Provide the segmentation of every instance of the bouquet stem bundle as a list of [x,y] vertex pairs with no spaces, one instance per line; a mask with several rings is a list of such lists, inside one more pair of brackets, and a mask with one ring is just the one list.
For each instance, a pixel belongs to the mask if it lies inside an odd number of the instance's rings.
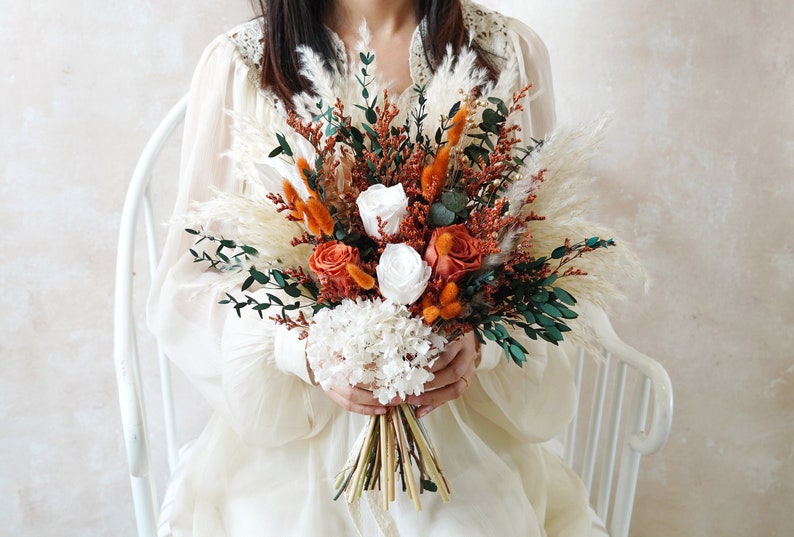
[[[424,491],[438,492],[444,502],[448,502],[451,490],[436,453],[425,428],[415,414],[414,408],[407,404],[401,404],[390,409],[386,414],[371,417],[359,450],[354,450],[344,470],[339,475],[336,485],[336,500],[346,491],[349,503],[357,500],[365,490],[380,490],[383,510],[388,510],[389,505],[395,498],[396,482],[399,478],[402,490],[407,493],[417,511],[421,510],[420,494]],[[419,474],[415,474],[413,467],[414,462]]]

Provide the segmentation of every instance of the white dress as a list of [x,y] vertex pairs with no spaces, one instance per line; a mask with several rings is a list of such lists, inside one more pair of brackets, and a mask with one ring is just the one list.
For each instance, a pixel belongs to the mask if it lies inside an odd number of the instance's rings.
[[[174,363],[184,371],[213,407],[214,413],[203,433],[188,447],[168,488],[161,516],[160,534],[179,536],[358,536],[349,507],[343,499],[333,501],[333,484],[367,418],[344,411],[308,380],[303,342],[293,332],[252,315],[239,319],[228,307],[217,304],[220,294],[207,290],[213,276],[187,254],[193,239],[176,225],[170,231],[149,301],[149,324]],[[444,505],[436,494],[422,496],[423,511],[417,512],[405,495],[399,495],[384,519],[378,507],[371,509],[366,498],[359,504],[365,537],[379,535],[376,515],[387,534],[403,536],[583,536],[592,534],[584,489],[578,478],[540,444],[562,431],[574,410],[575,392],[568,360],[560,348],[527,342],[531,360],[522,369],[507,361],[498,347],[485,346],[477,374],[462,397],[431,412],[424,420],[454,491],[450,502]],[[240,192],[241,183],[227,154],[233,144],[232,116],[252,115],[263,121],[280,121],[269,94],[258,86],[257,64],[261,53],[259,25],[253,21],[217,38],[206,50],[194,75],[186,121],[180,182],[175,214],[184,214],[190,203],[212,197],[211,187]],[[543,138],[555,123],[547,52],[538,37],[525,25],[464,1],[467,23],[479,42],[499,60],[519,54],[519,84],[533,83],[532,97],[523,121],[524,134]],[[416,32],[412,48],[411,73],[417,83],[432,75]]]

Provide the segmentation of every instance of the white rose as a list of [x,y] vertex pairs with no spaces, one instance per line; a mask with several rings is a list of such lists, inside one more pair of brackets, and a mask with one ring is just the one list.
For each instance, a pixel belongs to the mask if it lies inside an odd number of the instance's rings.
[[368,235],[372,237],[379,237],[378,222],[378,216],[382,220],[385,233],[391,235],[397,233],[402,219],[407,213],[408,199],[401,184],[399,183],[390,187],[380,184],[373,185],[359,195],[356,201],[364,227]]
[[379,289],[382,295],[387,299],[401,305],[409,305],[415,302],[423,293],[431,276],[431,268],[413,248],[405,244],[387,244],[381,256],[376,271]]

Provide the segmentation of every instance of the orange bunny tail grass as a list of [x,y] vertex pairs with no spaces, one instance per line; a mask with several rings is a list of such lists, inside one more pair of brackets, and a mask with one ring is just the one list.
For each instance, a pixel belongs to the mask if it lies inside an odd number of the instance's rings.
[[348,273],[358,286],[365,290],[369,290],[373,288],[375,284],[375,278],[366,272],[357,265],[353,263],[347,263],[346,268]]
[[298,194],[294,187],[289,181],[285,179],[282,186],[287,203],[291,205],[295,203],[295,200],[300,199]]
[[468,107],[464,105],[460,108],[451,121],[451,126],[448,132],[448,142],[450,146],[456,146],[459,142],[467,121],[469,112]]
[[320,228],[318,223],[313,214],[308,210],[308,206],[304,203],[302,206],[306,224],[310,234],[317,236],[320,232]]
[[306,205],[299,197],[293,205],[294,207],[291,211],[291,215],[297,220],[303,220],[306,212]]
[[442,180],[446,178],[447,169],[449,164],[450,150],[448,145],[440,149],[433,164],[434,174],[442,178]]
[[444,287],[439,297],[439,302],[442,307],[446,306],[454,302],[457,298],[459,290],[458,286],[455,282],[449,281]]
[[300,176],[307,188],[310,192],[315,193],[315,192],[310,186],[308,182],[308,177],[311,176],[311,168],[309,165],[307,160],[303,157],[298,157],[296,162],[296,166],[299,172]]
[[461,314],[463,310],[463,306],[461,302],[456,301],[441,307],[440,314],[443,320],[448,320],[453,319],[457,317]]
[[327,235],[332,235],[334,228],[334,220],[330,213],[323,203],[315,198],[311,197],[307,200],[305,212],[316,222],[318,230]]
[[454,238],[452,234],[446,231],[438,235],[436,239],[435,246],[436,251],[439,256],[447,256],[452,249]]
[[422,193],[425,198],[430,202],[432,202],[435,196],[430,196],[431,189],[433,188],[434,179],[433,174],[433,169],[432,165],[429,165],[423,169],[421,177],[421,183]]
[[436,306],[431,305],[423,309],[423,314],[424,320],[426,324],[431,324],[437,320],[441,315],[441,310]]
[[292,217],[297,220],[303,220],[305,209],[305,204],[302,200],[292,184],[288,180],[284,180],[282,188],[283,188],[285,198]]
[[422,299],[422,308],[424,309],[430,307],[434,305],[433,298],[427,293],[425,293]]
[[423,170],[421,179],[422,187],[422,194],[428,202],[432,203],[441,191],[445,184],[450,153],[449,146],[444,146],[439,150],[433,163]]

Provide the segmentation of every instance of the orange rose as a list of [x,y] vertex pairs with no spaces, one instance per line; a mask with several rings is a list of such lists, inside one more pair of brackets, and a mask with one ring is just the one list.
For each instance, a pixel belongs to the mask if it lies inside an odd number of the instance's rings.
[[425,261],[431,266],[434,275],[444,281],[461,281],[467,273],[479,269],[482,262],[482,256],[479,239],[473,238],[463,224],[454,225],[438,228],[434,230],[424,255]]
[[347,269],[348,262],[357,265],[360,261],[359,250],[338,241],[330,241],[321,244],[316,247],[309,260],[309,265],[311,269],[317,276],[321,285],[333,294],[341,296],[348,296],[351,289],[357,287]]

